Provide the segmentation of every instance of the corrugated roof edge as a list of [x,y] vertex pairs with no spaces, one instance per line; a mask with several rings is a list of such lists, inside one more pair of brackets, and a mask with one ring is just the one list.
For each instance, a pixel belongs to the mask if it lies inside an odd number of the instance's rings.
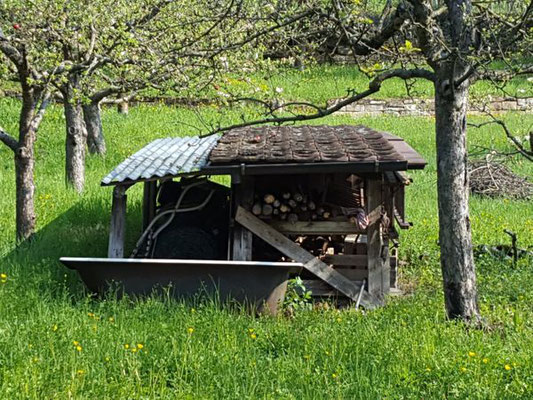
[[219,135],[212,135],[202,138],[198,137],[162,138],[153,141],[129,157],[112,170],[101,182],[102,186],[114,185],[129,182],[133,183],[145,180],[148,178],[155,177],[175,176],[180,174],[198,171],[204,167],[208,162],[209,154],[218,141]]

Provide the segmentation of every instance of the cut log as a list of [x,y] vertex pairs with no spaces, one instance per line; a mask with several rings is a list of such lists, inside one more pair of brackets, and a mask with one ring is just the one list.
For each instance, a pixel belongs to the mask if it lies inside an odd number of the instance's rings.
[[274,195],[270,194],[266,194],[263,199],[266,204],[273,204],[276,199]]
[[252,208],[252,213],[257,216],[261,214],[262,210],[262,207],[260,203],[255,203]]
[[262,215],[264,216],[268,216],[272,215],[273,209],[273,207],[269,204],[264,204],[262,207]]
[[[310,253],[247,211],[243,207],[238,207],[235,219],[238,223],[281,252],[295,261],[303,263],[306,269],[354,301],[356,301],[361,290],[362,285],[351,281],[315,257]],[[361,300],[361,305],[366,308],[373,308],[382,304],[381,300],[365,291],[364,290]]]

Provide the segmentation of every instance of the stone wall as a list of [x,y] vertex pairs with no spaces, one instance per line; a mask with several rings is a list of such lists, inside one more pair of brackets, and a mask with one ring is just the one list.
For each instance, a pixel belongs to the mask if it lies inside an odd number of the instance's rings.
[[[338,113],[359,116],[367,115],[374,116],[385,114],[401,116],[413,115],[414,116],[427,116],[434,115],[434,99],[429,99],[409,98],[399,99],[366,99],[343,107]],[[485,110],[496,112],[514,111],[533,112],[533,98],[522,98],[518,99],[512,98],[493,98],[487,100],[484,104],[480,103],[472,102],[469,107],[469,114],[480,114]],[[329,103],[328,106],[332,106],[342,99],[337,99]]]

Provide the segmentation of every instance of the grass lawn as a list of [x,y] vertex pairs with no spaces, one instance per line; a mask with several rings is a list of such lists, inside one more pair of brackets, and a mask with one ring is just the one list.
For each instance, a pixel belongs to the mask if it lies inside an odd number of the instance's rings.
[[[97,300],[87,295],[76,274],[58,264],[59,256],[106,256],[111,189],[98,186],[101,178],[126,157],[154,138],[190,134],[200,115],[203,121],[213,121],[218,112],[211,108],[191,110],[144,106],[132,108],[127,118],[109,109],[103,115],[109,151],[105,158],[91,157],[87,160],[87,189],[81,197],[63,187],[64,123],[60,108],[51,107],[39,133],[36,168],[38,231],[34,241],[14,250],[14,177],[12,155],[4,145],[0,149],[0,272],[7,275],[6,283],[0,283],[0,399],[66,399],[178,398],[353,399],[520,399],[533,398],[533,260],[522,258],[516,267],[508,260],[498,260],[484,256],[477,259],[481,311],[492,331],[473,330],[445,319],[438,260],[434,121],[430,118],[388,116],[371,118],[331,117],[315,123],[361,123],[401,135],[430,162],[425,170],[413,173],[414,183],[407,191],[407,211],[414,228],[401,234],[401,257],[408,262],[401,279],[412,293],[404,298],[391,299],[387,307],[364,314],[356,310],[318,310],[296,313],[295,318],[256,318],[203,301],[196,304],[179,303],[166,298]],[[504,227],[517,232],[520,247],[533,246],[533,208],[531,202],[493,199],[471,198],[471,219],[475,244],[509,243]],[[469,130],[469,144],[504,150],[510,149],[501,131],[493,126]],[[141,191],[135,186],[129,195],[128,224],[130,249],[139,232]],[[0,99],[0,123],[11,132],[16,128],[18,102]],[[513,127],[525,129],[533,122],[533,115],[508,114],[503,116]],[[519,174],[533,176],[533,165],[515,157],[510,165]],[[239,119],[239,112],[226,113],[227,121]]]

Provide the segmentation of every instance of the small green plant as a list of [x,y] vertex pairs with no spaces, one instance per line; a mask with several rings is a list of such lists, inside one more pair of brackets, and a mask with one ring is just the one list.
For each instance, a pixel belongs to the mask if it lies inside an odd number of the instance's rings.
[[286,310],[292,311],[311,310],[312,306],[311,299],[312,299],[311,292],[305,286],[301,278],[297,277],[289,280],[287,290],[284,301],[283,306]]

